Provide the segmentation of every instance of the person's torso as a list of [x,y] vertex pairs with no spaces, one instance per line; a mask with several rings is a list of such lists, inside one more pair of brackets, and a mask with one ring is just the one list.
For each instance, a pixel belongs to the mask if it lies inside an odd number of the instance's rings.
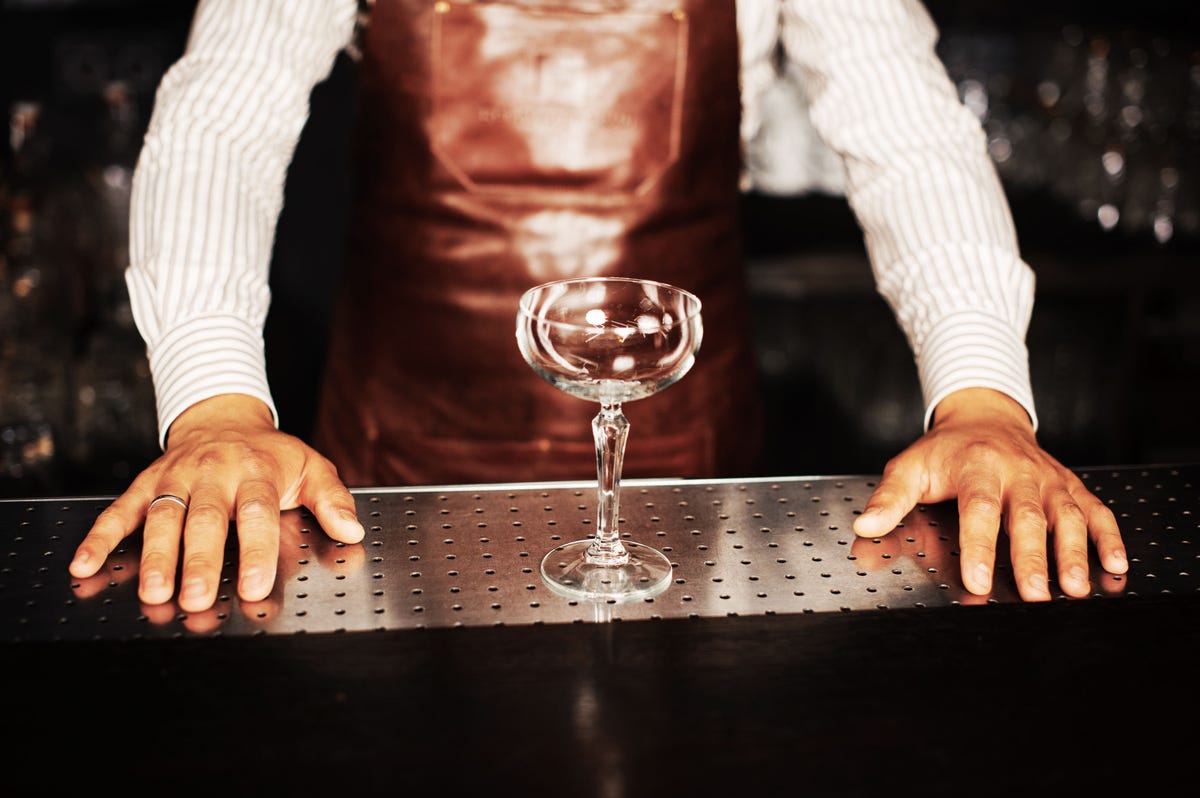
[[517,298],[533,284],[569,276],[621,275],[651,278],[690,289],[704,302],[705,340],[692,373],[669,391],[625,406],[632,426],[625,475],[694,476],[736,473],[749,467],[757,426],[755,372],[748,336],[738,220],[739,138],[738,45],[734,0],[686,0],[451,2],[376,0],[365,39],[360,71],[356,193],[343,286],[331,342],[318,436],[349,484],[484,482],[573,478],[595,475],[589,422],[598,407],[562,393],[538,378],[520,357],[514,338]]

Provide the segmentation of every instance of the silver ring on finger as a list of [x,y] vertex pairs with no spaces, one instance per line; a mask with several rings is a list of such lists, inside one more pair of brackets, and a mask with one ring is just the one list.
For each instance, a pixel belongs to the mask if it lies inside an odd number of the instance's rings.
[[169,493],[164,493],[155,497],[150,503],[148,507],[148,511],[153,509],[158,504],[164,502],[175,503],[186,512],[188,506],[188,502],[180,496]]

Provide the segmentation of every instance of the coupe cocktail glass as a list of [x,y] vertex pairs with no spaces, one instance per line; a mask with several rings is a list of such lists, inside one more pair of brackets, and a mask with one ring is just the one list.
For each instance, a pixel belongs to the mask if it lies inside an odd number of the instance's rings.
[[659,282],[632,278],[600,277],[560,280],[533,287],[521,296],[515,334],[523,357],[536,373],[563,392],[601,405],[592,422],[598,477],[597,529],[593,537],[560,545],[546,554],[541,565],[542,578],[555,592],[574,598],[627,600],[652,596],[669,586],[673,570],[670,560],[655,548],[635,542],[623,542],[618,527],[620,476],[629,426],[621,404],[650,396],[678,381],[692,366],[702,338],[701,302],[693,293]]

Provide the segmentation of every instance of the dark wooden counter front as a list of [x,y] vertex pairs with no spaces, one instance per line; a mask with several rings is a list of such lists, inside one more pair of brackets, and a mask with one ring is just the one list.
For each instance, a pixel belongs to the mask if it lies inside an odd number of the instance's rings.
[[66,562],[104,498],[0,501],[0,536],[7,556],[0,577],[0,656],[6,678],[0,708],[8,732],[2,771],[6,794],[82,794],[102,787],[142,794],[350,794],[362,790],[415,795],[877,795],[882,793],[962,795],[1178,794],[1197,782],[1192,761],[1200,684],[1200,465],[1096,468],[1081,472],[1119,516],[1133,564],[1127,578],[1097,578],[1091,598],[1023,605],[1002,569],[994,596],[978,600],[962,591],[956,568],[956,524],[949,506],[922,507],[882,543],[855,540],[848,524],[870,490],[870,477],[822,477],[748,481],[627,483],[622,502],[624,529],[672,554],[677,581],[654,601],[599,607],[570,603],[547,590],[536,577],[540,557],[556,543],[587,534],[594,511],[592,486],[553,484],[355,491],[371,530],[362,546],[334,546],[300,513],[288,522],[278,588],[270,600],[250,606],[224,594],[213,611],[192,617],[136,601],[137,539],[103,576],[82,583],[66,575]]

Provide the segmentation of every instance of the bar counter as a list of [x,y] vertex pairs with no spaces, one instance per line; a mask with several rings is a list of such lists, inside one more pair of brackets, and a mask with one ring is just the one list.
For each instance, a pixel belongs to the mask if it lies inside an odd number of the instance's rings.
[[538,577],[541,557],[560,543],[587,536],[595,524],[594,482],[355,489],[367,535],[362,545],[335,545],[303,510],[286,513],[277,588],[266,602],[241,602],[234,593],[237,552],[231,533],[221,595],[213,610],[188,616],[173,605],[147,606],[137,600],[138,534],[91,580],[75,580],[66,572],[71,553],[110,496],[0,500],[5,559],[0,577],[0,657],[7,677],[0,712],[8,727],[3,769],[7,795],[84,793],[98,787],[171,794],[308,794],[365,790],[418,795],[849,795],[886,793],[974,795],[1189,792],[1200,684],[1200,464],[1100,466],[1077,472],[1118,516],[1131,558],[1128,575],[1105,576],[1094,559],[1091,597],[1055,600],[1027,605],[1016,596],[1002,538],[994,593],[978,598],[963,590],[957,569],[957,523],[953,504],[920,506],[889,537],[857,540],[850,526],[877,478],[859,475],[733,480],[627,480],[621,494],[621,532],[669,554],[675,582],[656,598],[621,604],[570,601],[550,591]]

